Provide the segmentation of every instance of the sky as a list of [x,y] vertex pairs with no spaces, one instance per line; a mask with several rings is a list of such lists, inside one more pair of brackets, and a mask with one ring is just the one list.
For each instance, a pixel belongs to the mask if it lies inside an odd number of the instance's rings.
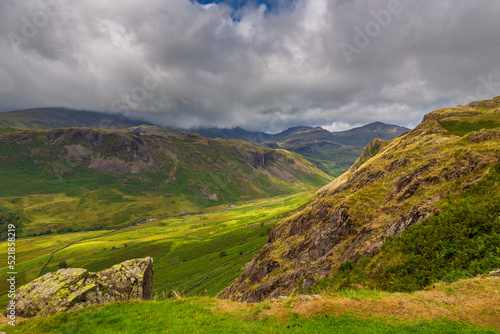
[[118,113],[160,124],[185,128],[201,126],[234,127],[275,133],[292,126],[304,125],[321,126],[332,131],[339,131],[377,121],[413,127],[420,123],[424,114],[438,108],[453,106],[500,95],[500,0],[439,0],[220,0],[215,3],[205,0],[0,0],[0,112],[39,107],[60,107]]

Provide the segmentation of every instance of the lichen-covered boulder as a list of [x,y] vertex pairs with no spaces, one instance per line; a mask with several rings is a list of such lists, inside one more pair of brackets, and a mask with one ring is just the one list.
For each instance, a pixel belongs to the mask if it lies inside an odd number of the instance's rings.
[[16,294],[16,315],[22,317],[33,317],[39,315],[47,315],[63,311],[78,309],[93,304],[107,303],[113,301],[135,299],[151,299],[152,295],[153,275],[153,261],[151,257],[129,260],[97,273],[90,272],[85,269],[61,269],[55,272],[46,274],[19,288]]

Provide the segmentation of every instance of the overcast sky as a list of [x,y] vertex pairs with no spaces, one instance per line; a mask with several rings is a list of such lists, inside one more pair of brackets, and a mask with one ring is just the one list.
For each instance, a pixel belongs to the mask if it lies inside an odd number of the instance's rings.
[[424,114],[437,108],[456,105],[500,95],[500,1],[496,0],[358,0],[273,0],[259,1],[231,0],[223,1],[153,0],[0,0],[0,111],[42,107],[61,107],[122,113],[134,117],[138,116],[166,125],[185,127],[212,125],[222,127],[241,126],[247,129],[276,132],[295,125],[322,126],[330,130],[341,130],[377,121],[412,127],[420,122]]

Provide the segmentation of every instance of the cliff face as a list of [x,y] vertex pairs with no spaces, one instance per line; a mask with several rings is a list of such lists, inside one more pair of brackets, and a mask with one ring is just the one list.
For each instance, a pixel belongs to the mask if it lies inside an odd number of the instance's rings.
[[[451,203],[451,198],[455,198],[472,189],[486,178],[499,174],[500,144],[500,96],[490,101],[481,101],[449,109],[438,110],[427,115],[419,126],[386,144],[376,140],[365,149],[365,154],[351,170],[322,190],[320,196],[304,210],[296,215],[280,222],[271,232],[267,244],[251,263],[246,271],[229,287],[220,293],[220,297],[242,301],[255,302],[289,293],[294,290],[305,290],[315,285],[317,281],[334,280],[341,270],[372,261],[372,267],[366,265],[368,278],[373,271],[382,270],[389,260],[376,256],[385,242],[399,236],[405,231],[440,213],[441,208]],[[496,194],[499,184],[492,182],[482,186]],[[498,213],[493,208],[494,229],[498,228]]]

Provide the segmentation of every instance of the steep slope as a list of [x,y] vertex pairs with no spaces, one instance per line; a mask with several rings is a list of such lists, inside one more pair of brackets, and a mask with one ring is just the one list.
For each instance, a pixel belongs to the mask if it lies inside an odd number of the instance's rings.
[[[161,196],[161,203],[167,204],[166,211],[171,206],[180,205],[186,207],[178,213],[231,202],[287,194],[314,188],[328,183],[330,178],[300,155],[285,151],[259,147],[247,141],[228,141],[220,139],[208,139],[195,134],[182,135],[143,134],[132,131],[111,131],[82,128],[70,128],[45,131],[22,130],[0,134],[0,181],[2,185],[0,192],[0,207],[26,211],[25,207],[34,200],[28,195],[62,193],[66,196],[52,200],[70,205],[68,197],[77,198],[77,208],[62,207],[54,212],[47,209],[45,214],[49,220],[60,211],[67,212],[75,211],[75,220],[92,224],[119,225],[127,222],[139,212],[146,214],[151,202],[143,205],[138,204],[125,210],[127,203],[136,202],[137,197]],[[102,201],[103,215],[116,209],[114,216],[88,223],[87,211]],[[72,226],[72,221],[58,223],[57,227]]]
[[145,123],[133,121],[120,115],[102,113],[90,111],[74,110],[62,108],[39,108],[0,113],[0,128],[12,127],[16,128],[33,129],[49,129],[73,127],[84,127],[114,129],[125,129],[129,127],[135,126]]
[[491,100],[475,102],[465,106],[435,111],[425,116],[423,122],[413,130],[393,140],[387,146],[371,145],[380,149],[376,155],[351,170],[322,190],[322,194],[302,212],[281,222],[272,230],[267,244],[233,285],[220,293],[220,297],[252,302],[275,297],[296,290],[314,290],[320,287],[345,288],[354,284],[396,291],[419,289],[440,280],[451,281],[461,277],[477,274],[500,266],[500,254],[498,250],[500,239],[500,97]]

